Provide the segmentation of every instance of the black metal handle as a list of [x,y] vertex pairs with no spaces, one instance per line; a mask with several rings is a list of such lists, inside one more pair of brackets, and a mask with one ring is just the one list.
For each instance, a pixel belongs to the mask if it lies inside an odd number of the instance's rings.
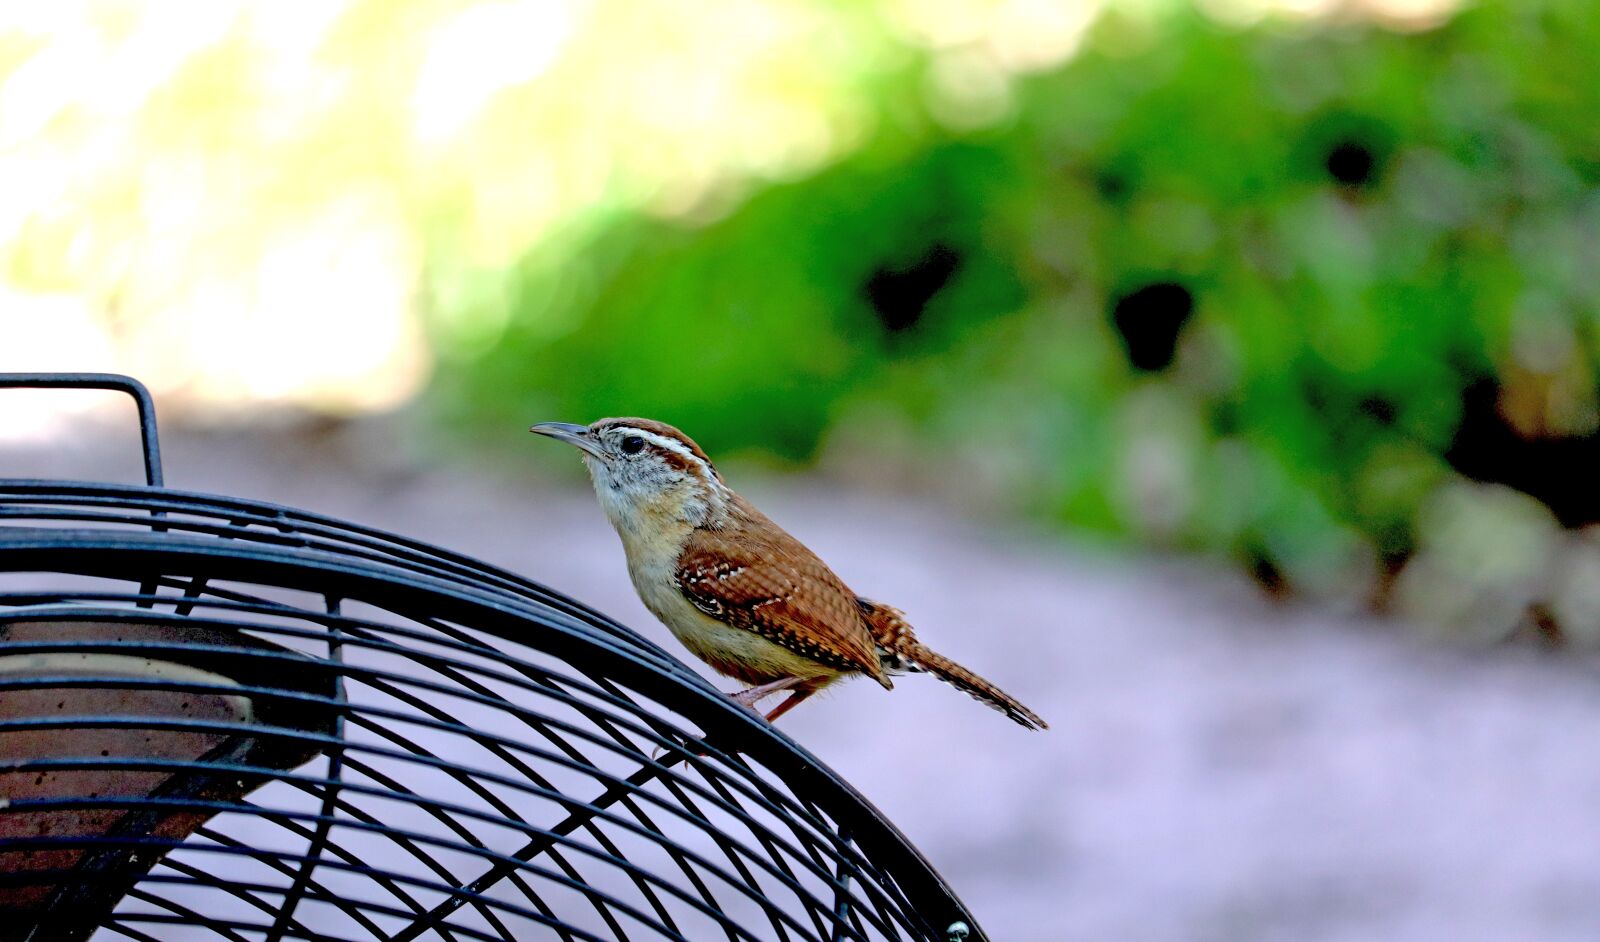
[[101,389],[124,392],[134,399],[138,410],[142,439],[146,481],[149,486],[162,487],[163,481],[154,403],[147,388],[137,380],[129,376],[109,373],[0,373],[0,388],[52,388]]

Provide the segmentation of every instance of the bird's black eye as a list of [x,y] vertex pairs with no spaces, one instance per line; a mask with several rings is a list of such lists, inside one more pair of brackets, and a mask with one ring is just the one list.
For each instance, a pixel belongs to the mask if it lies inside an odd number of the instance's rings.
[[625,437],[621,443],[621,450],[627,454],[635,454],[641,451],[644,445],[644,441],[642,437],[634,435]]

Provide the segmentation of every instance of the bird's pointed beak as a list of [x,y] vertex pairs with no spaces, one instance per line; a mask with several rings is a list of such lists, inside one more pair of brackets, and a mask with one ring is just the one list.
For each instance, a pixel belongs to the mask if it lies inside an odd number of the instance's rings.
[[547,436],[570,444],[597,458],[605,458],[587,426],[560,422],[545,422],[531,426],[529,432]]

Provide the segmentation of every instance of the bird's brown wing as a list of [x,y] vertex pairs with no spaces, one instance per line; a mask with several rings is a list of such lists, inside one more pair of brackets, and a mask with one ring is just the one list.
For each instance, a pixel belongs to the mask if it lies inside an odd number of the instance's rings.
[[864,672],[887,687],[892,685],[881,665],[854,595],[819,558],[774,525],[770,531],[753,540],[747,530],[736,539],[718,530],[697,530],[690,536],[678,558],[675,579],[682,594],[701,611],[732,626],[748,630],[835,669]]

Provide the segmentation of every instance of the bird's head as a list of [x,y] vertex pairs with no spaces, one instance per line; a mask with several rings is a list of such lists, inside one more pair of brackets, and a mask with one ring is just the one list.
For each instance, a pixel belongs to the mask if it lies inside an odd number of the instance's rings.
[[707,455],[693,440],[671,425],[643,418],[606,418],[587,426],[552,421],[531,426],[530,431],[569,443],[581,450],[603,507],[617,528],[630,530],[674,520],[698,527],[725,510],[729,493]]

